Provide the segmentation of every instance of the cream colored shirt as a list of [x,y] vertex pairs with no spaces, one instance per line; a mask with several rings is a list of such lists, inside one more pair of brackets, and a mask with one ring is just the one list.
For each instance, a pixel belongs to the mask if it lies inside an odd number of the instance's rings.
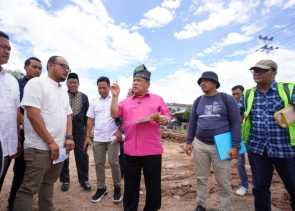
[[[60,85],[60,84],[48,77],[38,77],[30,80],[26,85],[24,91],[24,95],[21,104],[23,107],[27,106],[31,106],[40,109],[42,118],[43,118],[46,127],[49,132],[59,146],[63,147],[65,139],[67,123],[67,116],[73,113],[72,112],[69,102],[69,98],[67,93]],[[42,140],[33,128],[27,116],[27,113],[25,109],[24,122],[24,129],[25,137],[24,148],[34,148],[42,150],[48,150],[47,143]]]

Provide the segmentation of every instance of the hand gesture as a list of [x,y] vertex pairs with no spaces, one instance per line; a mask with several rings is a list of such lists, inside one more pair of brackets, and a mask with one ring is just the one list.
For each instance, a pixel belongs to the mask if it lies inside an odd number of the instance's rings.
[[114,82],[111,86],[111,92],[113,97],[118,97],[120,92],[120,88],[117,82],[115,84]]
[[168,123],[168,119],[163,115],[160,115],[160,113],[155,113],[151,115],[150,118],[151,120],[157,122],[162,125],[166,125]]

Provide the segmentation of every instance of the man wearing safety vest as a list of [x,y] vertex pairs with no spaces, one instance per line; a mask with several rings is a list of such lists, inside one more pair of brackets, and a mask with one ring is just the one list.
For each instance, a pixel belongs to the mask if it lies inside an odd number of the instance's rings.
[[290,195],[292,211],[295,211],[295,123],[291,124],[286,128],[280,127],[274,117],[274,113],[291,104],[295,105],[295,92],[293,83],[280,83],[275,81],[275,77],[277,73],[277,64],[271,60],[261,60],[252,67],[250,69],[253,74],[254,81],[258,84],[256,87],[245,91],[245,98],[244,105],[245,109],[242,133],[243,140],[247,143],[249,160],[253,176],[253,189],[255,208],[256,211],[271,211],[271,198],[270,187],[272,179],[273,170],[276,169]]

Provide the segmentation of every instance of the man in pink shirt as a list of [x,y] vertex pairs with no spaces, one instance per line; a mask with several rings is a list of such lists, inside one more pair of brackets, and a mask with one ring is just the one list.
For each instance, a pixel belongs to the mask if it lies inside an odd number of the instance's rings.
[[160,209],[161,205],[161,155],[163,151],[162,145],[160,142],[160,125],[166,125],[170,117],[169,110],[160,96],[149,93],[148,90],[150,83],[150,76],[151,74],[144,65],[140,65],[135,70],[133,74],[133,85],[132,89],[135,95],[128,97],[118,104],[118,98],[120,91],[119,85],[115,83],[111,86],[112,96],[111,114],[113,118],[121,117],[123,124],[122,126],[125,133],[124,152],[126,158],[125,169],[124,197],[123,199],[124,211],[136,211],[138,207],[141,172],[143,168],[146,190],[146,203],[143,211],[155,211]]

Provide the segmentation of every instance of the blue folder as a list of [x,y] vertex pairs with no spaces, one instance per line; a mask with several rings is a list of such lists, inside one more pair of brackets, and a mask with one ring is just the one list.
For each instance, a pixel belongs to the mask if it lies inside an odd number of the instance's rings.
[[[220,159],[221,160],[231,159],[230,158],[229,154],[231,147],[232,149],[232,137],[231,132],[228,132],[224,133],[214,136],[214,140],[217,152]],[[239,154],[243,154],[246,153],[246,149],[245,145],[242,140],[240,146]]]

